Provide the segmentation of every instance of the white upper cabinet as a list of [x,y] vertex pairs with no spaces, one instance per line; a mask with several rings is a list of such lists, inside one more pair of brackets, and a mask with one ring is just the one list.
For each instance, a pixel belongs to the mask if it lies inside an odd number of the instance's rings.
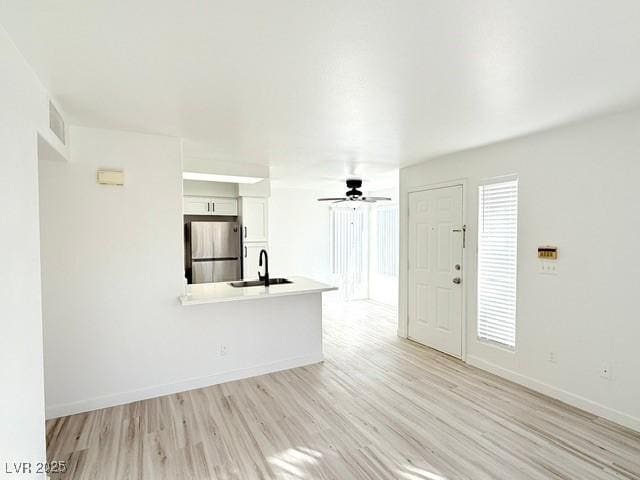
[[183,200],[183,213],[186,215],[210,215],[233,216],[238,215],[238,207],[236,198],[214,197],[185,196]]
[[258,279],[258,270],[264,272],[264,268],[259,269],[259,255],[261,250],[264,249],[268,251],[267,243],[263,242],[257,242],[253,243],[246,243],[243,247],[243,279]]
[[183,213],[186,215],[211,215],[210,208],[211,210],[210,202],[210,198],[206,197],[193,197],[185,196],[183,199]]
[[212,198],[212,215],[225,215],[234,216],[238,215],[238,209],[237,200],[234,198]]
[[243,228],[243,242],[268,242],[268,199],[259,197],[242,197],[241,202],[241,220]]

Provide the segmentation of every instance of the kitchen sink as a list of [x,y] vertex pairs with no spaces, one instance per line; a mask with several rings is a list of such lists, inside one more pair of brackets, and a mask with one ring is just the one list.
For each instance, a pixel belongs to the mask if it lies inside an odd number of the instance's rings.
[[269,285],[285,284],[289,284],[293,283],[292,281],[285,278],[273,278],[269,280]]
[[[248,281],[240,281],[232,282],[228,283],[233,287],[239,288],[243,287],[264,286],[264,280],[250,280]],[[294,282],[285,278],[271,278],[269,281],[269,285],[290,284]]]

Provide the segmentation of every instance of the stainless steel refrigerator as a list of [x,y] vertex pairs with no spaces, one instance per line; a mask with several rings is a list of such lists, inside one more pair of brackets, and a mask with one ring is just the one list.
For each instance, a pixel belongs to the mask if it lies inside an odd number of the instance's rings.
[[238,222],[220,222],[192,221],[189,225],[190,234],[191,272],[192,283],[205,283],[237,280],[241,278],[241,260],[240,251],[241,245],[240,228]]

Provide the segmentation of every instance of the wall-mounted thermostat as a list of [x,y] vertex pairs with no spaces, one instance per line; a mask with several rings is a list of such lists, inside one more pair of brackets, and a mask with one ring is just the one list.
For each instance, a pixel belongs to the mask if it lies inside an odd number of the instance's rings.
[[99,184],[110,185],[124,185],[124,171],[106,170],[99,170],[97,174],[97,180]]
[[557,247],[546,246],[544,247],[538,247],[538,258],[542,260],[557,260],[558,256],[558,251]]
[[539,273],[547,275],[558,275],[558,251],[557,247],[547,246],[543,246],[538,248],[539,269]]

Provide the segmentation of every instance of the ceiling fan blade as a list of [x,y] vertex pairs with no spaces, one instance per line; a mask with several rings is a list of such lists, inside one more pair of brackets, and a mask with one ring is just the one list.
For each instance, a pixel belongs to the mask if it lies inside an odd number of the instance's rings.
[[330,201],[345,200],[345,198],[343,197],[337,197],[335,198],[318,198],[317,201]]
[[392,200],[391,198],[387,197],[363,197],[367,199],[365,200],[382,201],[388,201]]
[[347,199],[341,199],[337,200],[332,202],[333,203],[340,203],[348,201]]
[[360,201],[368,203],[375,203],[376,201],[376,200],[370,197],[364,197],[360,198]]

